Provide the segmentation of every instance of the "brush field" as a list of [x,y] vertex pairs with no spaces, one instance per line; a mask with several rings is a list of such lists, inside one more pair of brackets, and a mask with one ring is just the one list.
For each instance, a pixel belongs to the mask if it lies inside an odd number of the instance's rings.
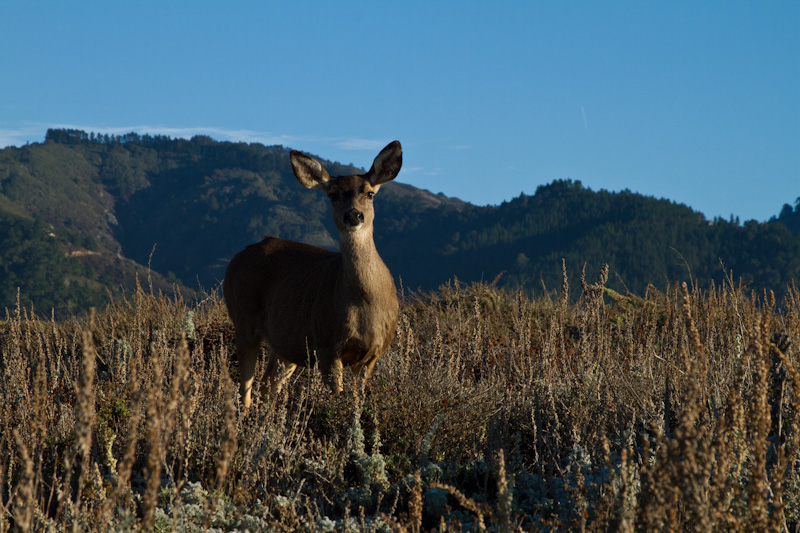
[[800,292],[793,286],[780,295],[750,293],[731,281],[722,287],[673,287],[664,292],[651,288],[638,297],[607,290],[605,268],[596,282],[567,280],[557,293],[532,299],[485,284],[449,283],[434,293],[404,295],[396,340],[365,385],[345,377],[346,393],[334,398],[313,369],[297,373],[275,400],[255,394],[253,410],[244,417],[239,407],[232,325],[217,292],[193,305],[142,289],[90,316],[60,322],[32,315],[18,305],[0,323],[0,531],[482,531],[723,531],[797,531],[800,523]]

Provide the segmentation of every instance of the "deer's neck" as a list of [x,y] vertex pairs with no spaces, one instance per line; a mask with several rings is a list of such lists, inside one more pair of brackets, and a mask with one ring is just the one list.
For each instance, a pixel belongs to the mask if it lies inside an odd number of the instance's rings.
[[370,301],[378,299],[389,292],[393,295],[395,290],[393,281],[388,269],[383,262],[378,253],[373,240],[372,227],[355,233],[340,233],[340,250],[341,254],[344,280],[352,296],[356,298],[363,298]]

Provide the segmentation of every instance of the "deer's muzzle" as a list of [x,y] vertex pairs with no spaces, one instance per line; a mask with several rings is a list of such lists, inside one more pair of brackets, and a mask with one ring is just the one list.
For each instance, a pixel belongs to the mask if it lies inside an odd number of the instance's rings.
[[350,230],[354,230],[359,228],[364,222],[364,214],[360,211],[356,209],[351,209],[344,213],[343,221],[346,228]]

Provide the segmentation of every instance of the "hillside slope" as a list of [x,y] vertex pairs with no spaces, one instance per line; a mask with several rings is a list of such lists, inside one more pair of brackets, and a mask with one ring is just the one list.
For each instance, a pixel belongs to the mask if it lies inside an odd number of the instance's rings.
[[[298,185],[291,172],[288,147],[215,141],[203,135],[187,140],[129,134],[121,137],[90,134],[76,130],[49,130],[44,143],[0,150],[0,275],[0,308],[14,306],[18,286],[22,305],[65,312],[79,312],[132,289],[139,280],[165,292],[176,286],[189,297],[197,287],[215,288],[223,277],[228,259],[244,246],[268,234],[335,249],[337,241],[326,198],[319,191],[307,191]],[[649,283],[661,287],[674,281],[722,282],[728,269],[757,288],[781,289],[800,275],[800,237],[789,230],[796,214],[785,206],[780,218],[765,223],[711,220],[685,206],[624,191],[616,193],[589,190],[576,181],[556,181],[498,206],[480,207],[397,182],[385,185],[376,199],[376,243],[387,264],[406,289],[432,289],[455,276],[464,281],[491,280],[502,273],[501,284],[533,290],[560,287],[562,258],[566,261],[570,277],[576,279],[585,264],[591,280],[605,262],[611,266],[611,286],[641,293]],[[364,171],[320,159],[332,175]]]

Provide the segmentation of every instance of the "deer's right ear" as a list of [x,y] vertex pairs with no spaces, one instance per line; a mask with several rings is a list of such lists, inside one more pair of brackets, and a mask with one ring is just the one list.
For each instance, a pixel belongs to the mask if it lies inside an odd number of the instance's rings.
[[299,182],[306,188],[325,189],[331,178],[327,171],[321,165],[318,161],[298,151],[293,150],[290,154],[290,159],[294,174]]
[[399,172],[402,165],[402,150],[400,141],[393,141],[384,148],[375,159],[371,168],[365,177],[374,185],[380,185],[394,179]]

